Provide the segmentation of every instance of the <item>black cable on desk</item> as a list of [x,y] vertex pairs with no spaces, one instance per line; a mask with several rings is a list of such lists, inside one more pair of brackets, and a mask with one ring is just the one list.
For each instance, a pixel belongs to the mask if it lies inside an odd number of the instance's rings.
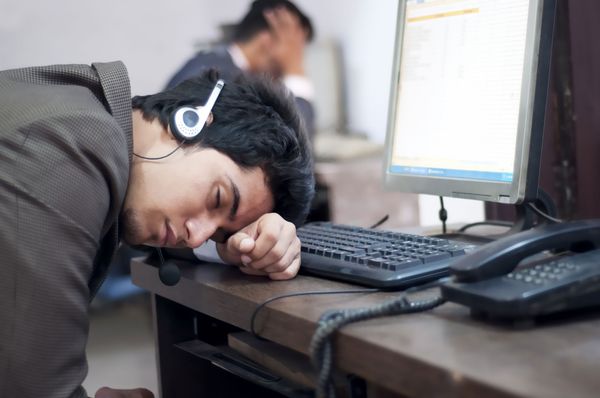
[[369,227],[370,229],[374,229],[378,227],[388,220],[389,218],[389,214],[387,214],[374,224]]
[[250,324],[251,333],[256,337],[260,339],[264,339],[256,332],[255,325],[255,320],[260,310],[271,302],[285,298],[297,296],[316,295],[342,294],[361,293],[368,293],[379,292],[379,289],[355,289],[351,290],[346,290],[324,291],[309,291],[286,294],[272,297],[263,302],[257,306],[253,312],[251,317]]
[[512,227],[513,223],[509,221],[495,220],[485,220],[487,221],[482,221],[478,222],[470,223],[463,226],[459,229],[456,231],[461,233],[466,231],[466,230],[477,226],[488,225],[506,227]]
[[348,324],[378,317],[420,312],[432,309],[446,302],[440,295],[428,300],[410,301],[407,294],[413,292],[437,286],[449,280],[449,278],[442,279],[423,285],[411,288],[401,293],[400,297],[385,302],[372,307],[356,309],[334,310],[326,312],[319,320],[319,325],[313,336],[310,346],[311,361],[318,372],[316,398],[335,398],[335,391],[331,376],[333,364],[333,358],[332,337],[339,329]]

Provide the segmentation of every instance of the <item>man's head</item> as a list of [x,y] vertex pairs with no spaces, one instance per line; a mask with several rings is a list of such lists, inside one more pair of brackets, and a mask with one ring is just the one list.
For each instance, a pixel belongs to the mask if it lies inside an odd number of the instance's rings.
[[292,17],[296,19],[302,29],[303,39],[305,43],[309,42],[313,39],[314,31],[311,21],[296,5],[287,0],[255,0],[246,15],[234,26],[231,40],[241,47],[248,60],[252,72],[277,74],[281,66],[277,56],[279,38],[271,25],[265,16],[267,12],[278,9],[285,9]]
[[[314,191],[314,180],[309,145],[292,98],[280,87],[263,79],[240,77],[236,81],[226,82],[212,110],[213,118],[210,126],[205,126],[196,142],[189,144],[163,160],[135,160],[132,169],[130,183],[122,213],[125,239],[133,244],[196,246],[210,237],[219,240],[252,222],[265,212],[275,212],[298,226],[305,220]],[[134,150],[136,135],[147,133],[160,137],[157,142],[141,148],[147,156],[160,155],[177,146],[168,128],[169,115],[178,107],[186,105],[199,106],[205,103],[218,78],[216,72],[212,71],[200,77],[188,80],[173,88],[157,95],[133,97],[134,119]]]

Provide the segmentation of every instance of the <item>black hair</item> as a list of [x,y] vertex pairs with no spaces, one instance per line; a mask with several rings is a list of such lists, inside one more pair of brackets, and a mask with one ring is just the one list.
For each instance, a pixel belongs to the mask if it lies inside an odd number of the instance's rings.
[[255,0],[247,13],[233,28],[232,37],[233,42],[246,42],[251,39],[259,32],[269,29],[269,25],[263,14],[265,11],[279,7],[284,7],[299,18],[301,25],[307,33],[307,41],[311,42],[314,36],[314,28],[309,18],[294,4],[287,0]]
[[[298,113],[292,96],[283,86],[266,77],[252,77],[241,75],[234,80],[226,82],[212,110],[214,121],[209,126],[205,126],[197,139],[191,145],[197,145],[202,148],[212,148],[228,156],[243,169],[260,167],[266,175],[266,182],[272,193],[275,205],[273,211],[279,214],[285,219],[299,226],[304,222],[314,195],[314,180],[311,150],[304,125]],[[197,106],[204,105],[218,78],[218,72],[213,69],[200,76],[187,80],[172,88],[157,94],[146,96],[137,96],[132,99],[132,108],[142,110],[144,119],[152,121],[157,118],[163,126],[167,127],[170,114],[179,107],[187,105]]]

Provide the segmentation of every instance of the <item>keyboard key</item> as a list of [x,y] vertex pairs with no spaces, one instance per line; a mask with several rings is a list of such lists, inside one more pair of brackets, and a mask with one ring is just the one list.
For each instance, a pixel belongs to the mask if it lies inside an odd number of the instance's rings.
[[383,258],[373,258],[368,260],[368,265],[370,266],[381,267],[385,264],[387,265],[388,260],[387,260]]
[[451,257],[450,253],[444,252],[439,252],[437,253],[432,253],[428,255],[423,257],[423,259],[425,263],[429,263],[437,261]]
[[335,250],[337,251],[333,251],[331,257],[335,259],[341,259],[343,257],[344,253],[343,251]]
[[401,262],[400,262],[399,266],[404,268],[414,266],[423,264],[423,262],[421,259],[415,258],[408,258]]

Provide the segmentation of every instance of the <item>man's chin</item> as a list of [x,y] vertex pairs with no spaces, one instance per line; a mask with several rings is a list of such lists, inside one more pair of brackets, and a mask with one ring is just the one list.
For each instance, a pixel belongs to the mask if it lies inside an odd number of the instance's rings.
[[135,246],[140,245],[143,243],[139,237],[137,237],[135,233],[131,230],[127,224],[128,223],[124,223],[123,225],[122,223],[121,234],[121,240],[128,244],[128,245]]
[[142,229],[140,225],[139,219],[136,215],[135,211],[131,209],[127,209],[121,213],[120,217],[121,231],[121,239],[129,245],[134,246],[145,245],[148,240],[142,236]]
[[156,247],[160,247],[160,245],[156,243],[156,240],[147,237],[143,237],[133,231],[128,231],[126,228],[122,230],[122,235],[121,237],[122,241],[131,246],[143,246]]
[[127,236],[128,235],[123,235],[122,237],[122,241],[127,244],[131,246],[136,246],[145,245],[138,239],[133,239]]

